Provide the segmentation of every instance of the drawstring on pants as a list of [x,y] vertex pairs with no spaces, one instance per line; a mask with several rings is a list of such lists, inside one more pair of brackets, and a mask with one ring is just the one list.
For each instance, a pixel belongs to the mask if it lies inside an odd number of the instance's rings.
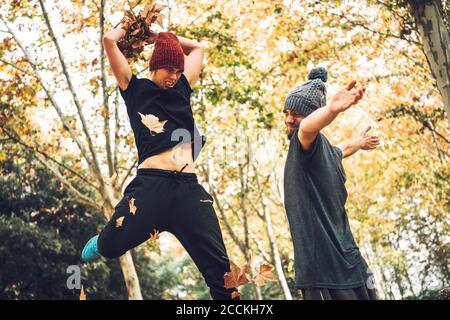
[[178,171],[178,173],[181,173],[188,165],[188,163],[186,163],[181,170]]

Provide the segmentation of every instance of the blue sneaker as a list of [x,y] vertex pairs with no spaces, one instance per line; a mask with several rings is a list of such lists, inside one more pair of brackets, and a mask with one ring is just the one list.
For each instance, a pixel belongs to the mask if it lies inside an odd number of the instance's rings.
[[83,261],[88,262],[95,260],[101,257],[101,256],[98,251],[97,244],[98,239],[99,235],[95,235],[97,236],[92,237],[86,244],[82,252],[82,253],[81,257]]

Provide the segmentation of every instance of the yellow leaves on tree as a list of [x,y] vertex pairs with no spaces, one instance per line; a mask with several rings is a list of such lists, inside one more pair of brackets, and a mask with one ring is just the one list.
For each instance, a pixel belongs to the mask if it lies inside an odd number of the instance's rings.
[[145,44],[151,44],[154,40],[154,33],[150,30],[151,24],[156,23],[162,26],[163,18],[164,16],[160,13],[166,6],[154,4],[154,1],[148,1],[143,10],[136,16],[132,10],[127,10],[124,17],[121,22],[121,27],[126,31],[126,35],[118,43],[118,47],[130,63],[140,58],[140,54],[143,50]]

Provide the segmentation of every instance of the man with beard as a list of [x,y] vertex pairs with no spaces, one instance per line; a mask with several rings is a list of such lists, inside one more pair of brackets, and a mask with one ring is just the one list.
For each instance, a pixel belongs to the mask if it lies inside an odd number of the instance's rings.
[[361,149],[366,150],[375,148],[379,143],[378,137],[368,135],[369,127],[358,136],[336,146],[332,145],[320,131],[331,123],[338,115],[357,103],[363,96],[365,88],[355,89],[356,81],[352,81],[348,86],[338,91],[327,106],[325,85],[328,75],[324,68],[319,67],[312,70],[308,76],[309,81],[295,88],[287,97],[284,108],[285,121],[289,134],[290,144],[284,172],[284,181],[285,207],[290,227],[294,248],[296,287],[301,289],[304,299],[334,300],[376,299],[370,271],[356,244],[350,228],[345,208],[347,193],[345,186],[346,176],[342,163],[342,159],[353,154]]

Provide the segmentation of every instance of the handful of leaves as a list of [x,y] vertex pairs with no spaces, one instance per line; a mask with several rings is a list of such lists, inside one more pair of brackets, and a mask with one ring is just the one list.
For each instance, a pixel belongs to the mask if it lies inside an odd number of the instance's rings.
[[147,2],[143,10],[140,11],[138,15],[135,15],[132,9],[126,11],[124,17],[120,22],[121,28],[125,30],[126,34],[122,39],[118,41],[118,46],[121,51],[129,62],[133,62],[140,58],[140,55],[144,48],[145,44],[152,44],[155,40],[155,34],[150,28],[152,24],[156,23],[162,26],[164,16],[160,13],[166,6],[155,4],[153,0]]

